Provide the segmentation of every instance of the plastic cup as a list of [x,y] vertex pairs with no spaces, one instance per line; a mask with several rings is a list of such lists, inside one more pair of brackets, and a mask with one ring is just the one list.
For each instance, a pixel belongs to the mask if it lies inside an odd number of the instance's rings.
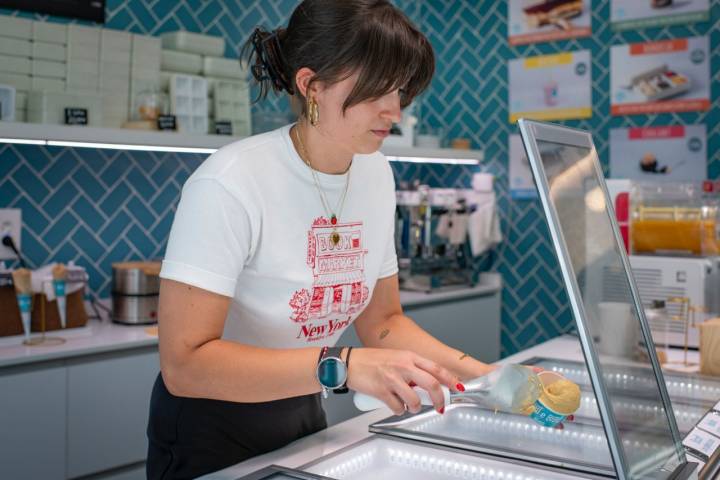
[[[555,410],[543,402],[541,396],[533,405],[534,410],[529,416],[537,423],[546,427],[552,428],[564,421],[568,415],[572,414],[573,412],[562,413]],[[550,371],[545,371],[538,373],[538,377],[543,385],[545,387],[565,378],[561,375]]]

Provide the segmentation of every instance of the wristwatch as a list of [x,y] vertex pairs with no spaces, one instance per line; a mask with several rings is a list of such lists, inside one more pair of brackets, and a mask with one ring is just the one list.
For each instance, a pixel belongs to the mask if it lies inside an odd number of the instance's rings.
[[322,388],[323,398],[328,398],[329,391],[338,394],[348,393],[347,383],[347,373],[348,371],[346,362],[342,360],[341,355],[343,347],[323,347],[318,363],[316,373],[317,378]]

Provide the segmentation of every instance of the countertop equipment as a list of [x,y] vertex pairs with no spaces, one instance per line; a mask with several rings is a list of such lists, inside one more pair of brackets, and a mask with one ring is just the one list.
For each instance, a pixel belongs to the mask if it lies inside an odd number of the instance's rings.
[[113,322],[124,324],[151,324],[157,322],[157,316],[159,293],[159,284],[160,262],[146,261],[148,262],[129,262],[115,263],[111,266],[113,270],[112,287],[112,318]]
[[[472,257],[464,233],[462,243],[456,239],[462,235],[452,233],[453,228],[459,227],[448,223],[456,219],[465,222],[465,233],[467,229],[467,216],[470,208],[463,190],[453,189],[432,189],[426,185],[414,185],[411,190],[407,186],[397,191],[396,226],[396,248],[400,270],[399,279],[401,288],[405,290],[431,291],[442,287],[457,286],[473,286]],[[437,235],[440,228],[450,232],[447,236]],[[446,227],[439,227],[440,222],[446,222]]]

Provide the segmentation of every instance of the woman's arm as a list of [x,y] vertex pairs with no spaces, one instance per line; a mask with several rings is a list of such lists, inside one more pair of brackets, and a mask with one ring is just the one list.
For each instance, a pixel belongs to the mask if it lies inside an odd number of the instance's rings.
[[316,393],[322,389],[314,375],[321,348],[283,349],[259,348],[221,339],[231,298],[176,281],[162,279],[161,284],[159,306],[159,344],[161,369],[164,381],[169,391],[178,396],[215,399],[239,402],[258,402]]
[[[162,279],[160,292],[159,324],[160,360],[163,379],[169,391],[178,396],[215,399],[239,402],[262,402],[315,393],[322,391],[315,374],[320,348],[267,349],[220,339],[231,298],[179,282]],[[418,397],[408,385],[412,382],[429,391],[437,410],[443,407],[442,383],[454,389],[457,379],[450,372],[411,352],[385,349],[368,349],[353,350],[348,381],[350,388],[381,398],[396,414],[404,413],[406,404],[411,412],[418,412],[421,407]]]
[[[426,332],[410,318],[404,315],[400,303],[398,279],[397,275],[378,280],[374,290],[371,302],[354,323],[358,335],[363,344],[368,347],[402,349],[410,350],[443,366],[463,380],[471,379],[485,374],[494,369],[495,367],[476,360],[462,352],[444,344]],[[445,321],[439,317],[438,321]]]

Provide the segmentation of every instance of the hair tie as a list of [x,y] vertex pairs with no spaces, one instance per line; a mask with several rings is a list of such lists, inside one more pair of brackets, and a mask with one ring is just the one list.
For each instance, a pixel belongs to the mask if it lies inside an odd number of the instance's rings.
[[255,64],[251,66],[251,71],[256,80],[262,84],[267,81],[277,91],[286,90],[290,95],[294,94],[294,90],[292,86],[288,81],[284,72],[284,58],[280,42],[279,35],[285,32],[281,29],[277,29],[269,33],[264,32],[257,27],[252,36],[251,40],[256,57]]

